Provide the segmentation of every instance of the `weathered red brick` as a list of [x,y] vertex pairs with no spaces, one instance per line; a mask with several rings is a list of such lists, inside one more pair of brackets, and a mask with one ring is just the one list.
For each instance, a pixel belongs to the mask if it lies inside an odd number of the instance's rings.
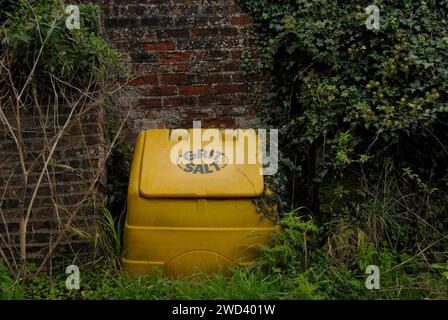
[[159,39],[164,38],[175,38],[179,39],[184,38],[189,38],[190,36],[190,28],[183,28],[181,29],[177,28],[175,29],[158,29],[156,33],[157,33],[157,36]]
[[168,98],[164,98],[164,100],[163,104],[166,106],[174,107],[183,106],[191,106],[196,104],[196,100],[192,97],[170,97]]
[[195,29],[191,30],[190,35],[191,33],[191,37],[201,37],[214,36],[219,35],[220,31],[220,29],[218,28],[203,28],[199,29]]
[[177,64],[176,67],[178,72],[186,72],[188,69],[188,65],[186,64]]
[[193,81],[192,80],[190,75],[181,73],[183,74],[163,74],[162,77],[162,84],[171,85],[176,85],[189,84]]
[[247,87],[246,84],[218,84],[215,88],[215,92],[219,94],[223,94],[240,93],[247,91]]
[[161,86],[159,87],[154,87],[150,88],[147,94],[149,96],[167,96],[176,95],[177,93],[177,86]]
[[241,61],[239,60],[231,60],[227,61],[221,62],[221,71],[226,72],[241,72]]
[[163,62],[177,62],[186,61],[190,60],[191,56],[191,54],[182,52],[175,52],[171,53],[162,53],[160,54],[160,58],[159,60]]
[[239,16],[235,16],[230,18],[230,23],[234,25],[246,25],[252,23],[252,18],[246,15],[241,15]]
[[158,80],[157,79],[157,75],[146,75],[142,76],[139,76],[129,81],[129,84],[132,86],[138,86],[148,84],[152,85],[156,85]]
[[211,86],[207,85],[192,85],[190,86],[185,86],[180,88],[180,93],[184,95],[192,95],[205,94],[210,92],[211,90]]
[[150,98],[146,99],[142,99],[138,100],[138,105],[142,107],[160,107],[161,105],[161,98]]
[[230,27],[232,28],[221,28],[220,33],[223,36],[228,36],[226,37],[233,36],[238,36],[239,34],[239,30],[234,27]]
[[216,84],[220,83],[231,82],[232,78],[232,74],[215,73],[212,73],[208,74],[201,74],[197,75],[196,80],[197,83],[206,84]]
[[171,41],[166,41],[162,42],[157,42],[145,44],[144,49],[147,51],[159,51],[174,50],[176,47],[175,43]]
[[198,97],[198,106],[202,107],[211,106],[215,105],[217,102],[216,96],[214,95],[202,95]]
[[174,98],[165,98],[164,101],[164,105],[167,106],[180,106],[181,104],[181,98],[177,97],[172,97]]
[[231,58],[234,59],[241,59],[242,55],[242,50],[235,50],[231,52]]

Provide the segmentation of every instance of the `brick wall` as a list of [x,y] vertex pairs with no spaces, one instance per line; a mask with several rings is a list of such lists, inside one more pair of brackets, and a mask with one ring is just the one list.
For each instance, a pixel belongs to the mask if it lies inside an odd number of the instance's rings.
[[[53,258],[63,255],[68,258],[88,254],[90,250],[88,238],[77,237],[75,230],[94,233],[95,206],[101,198],[96,186],[89,192],[89,188],[98,172],[103,179],[103,172],[102,111],[81,109],[75,115],[57,144],[47,170],[45,171],[33,204],[27,230],[27,261],[41,262],[60,235],[61,240]],[[19,222],[22,215],[21,205],[22,199],[24,208],[28,207],[43,168],[42,153],[48,156],[56,138],[72,109],[54,105],[40,115],[35,107],[21,108],[21,142],[25,165],[28,172],[28,187],[24,190],[24,176],[20,165],[18,148],[7,127],[0,122],[0,248],[9,260],[19,259]],[[2,106],[2,110],[16,128],[14,113],[11,108]]]
[[[192,127],[192,120],[202,120],[204,127],[254,127],[257,122],[255,101],[264,90],[262,78],[257,70],[258,65],[251,26],[251,19],[231,0],[102,0],[104,32],[110,43],[120,51],[138,76],[129,84],[135,88],[135,107],[131,116],[130,126],[133,138],[140,129],[161,128]],[[245,65],[249,65],[253,74],[249,76],[243,71]]]

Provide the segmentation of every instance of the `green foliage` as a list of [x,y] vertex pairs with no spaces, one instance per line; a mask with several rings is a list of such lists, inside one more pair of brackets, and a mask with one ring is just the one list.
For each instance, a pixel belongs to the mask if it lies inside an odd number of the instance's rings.
[[136,276],[111,268],[103,266],[85,271],[81,267],[81,290],[68,290],[65,286],[65,277],[59,276],[51,278],[43,274],[27,283],[18,282],[13,289],[21,292],[13,298],[30,299],[83,299],[87,300],[96,299],[136,299],[140,300],[155,299],[159,300],[168,299],[251,299],[255,300],[266,299],[318,299],[319,297],[314,286],[306,282],[305,278],[301,284],[286,281],[281,275],[269,276],[260,271],[253,271],[243,268],[236,268],[230,277],[220,274],[211,275],[199,274],[188,277],[175,279],[164,277],[159,271],[155,271],[151,274],[143,276]]
[[[323,237],[323,229],[317,227],[314,221],[308,216],[300,216],[288,213],[281,221],[282,231],[274,237],[274,241],[269,245],[265,247],[258,262],[258,267],[274,277],[281,276],[287,292],[296,288],[312,288],[312,293],[307,299],[313,298],[326,299],[398,299],[447,298],[448,282],[446,278],[446,264],[428,266],[425,256],[411,256],[404,252],[399,253],[385,242],[379,251],[373,242],[358,239],[359,243],[355,249],[351,248],[350,240],[344,239],[346,243],[334,243],[340,247],[333,248],[327,244],[323,245],[317,241]],[[366,276],[365,271],[368,265],[375,265],[379,267],[380,273],[380,290],[368,290],[365,286]],[[337,250],[343,250],[349,253],[341,257],[341,253],[333,252]],[[343,237],[343,232],[339,231],[330,236],[336,236]]]
[[[18,5],[16,0],[0,0],[0,26],[4,26],[3,25],[10,15],[10,13],[14,11],[17,7]],[[1,51],[1,47],[0,45],[0,49]],[[32,3],[33,0],[31,0]]]
[[7,271],[1,260],[0,261],[0,300],[18,299],[22,296],[21,287],[17,285],[17,283]]
[[435,264],[431,265],[432,268],[440,271],[443,277],[447,280],[448,280],[448,263],[444,264]]
[[122,248],[122,236],[124,221],[124,215],[116,216],[116,217],[106,208],[103,209],[103,214],[97,219],[95,236],[92,240],[99,252],[95,252],[95,257],[98,253],[101,259],[105,259],[116,267],[118,267]]
[[268,265],[273,273],[285,273],[285,268],[287,273],[297,274],[306,270],[309,264],[309,255],[313,248],[317,248],[319,244],[318,242],[320,231],[312,219],[308,218],[307,220],[297,216],[294,212],[286,215],[280,220],[280,224],[282,231],[273,235],[273,243],[264,247],[262,253],[259,263],[262,268]]
[[99,83],[112,68],[121,68],[118,53],[109,46],[102,38],[97,35],[99,31],[99,15],[98,8],[90,3],[79,5],[81,25],[80,30],[69,30],[65,24],[68,16],[65,10],[65,5],[59,0],[43,0],[30,3],[22,1],[0,31],[0,41],[10,56],[12,72],[16,81],[25,81],[34,69],[33,84],[43,93],[53,90],[52,82],[54,77],[75,87],[85,88],[92,87]]
[[[447,112],[448,76],[448,42],[446,38],[448,5],[447,1],[404,2],[382,1],[375,3],[381,7],[381,29],[376,32],[367,29],[365,25],[365,7],[359,3],[340,4],[336,1],[279,1],[274,3],[264,0],[243,0],[243,4],[253,16],[260,34],[259,41],[265,68],[272,77],[275,92],[271,102],[282,107],[281,113],[271,112],[269,123],[281,127],[282,137],[282,149],[295,165],[293,169],[299,180],[308,173],[306,163],[311,145],[319,150],[314,182],[322,182],[325,178],[339,176],[348,170],[356,169],[359,165],[375,170],[377,164],[381,165],[385,158],[390,156],[398,168],[409,168],[425,180],[432,179],[433,184],[440,183],[446,175]],[[309,187],[309,180],[304,187]]]
[[[446,282],[440,282],[448,255],[446,208],[448,184],[448,102],[448,44],[447,31],[448,1],[376,1],[381,17],[380,30],[374,31],[366,29],[366,3],[314,0],[281,1],[255,0],[239,0],[255,20],[262,61],[274,89],[262,106],[266,125],[280,128],[281,167],[288,180],[288,188],[283,194],[283,203],[290,203],[290,210],[305,205],[313,210],[315,219],[285,217],[283,231],[276,240],[277,247],[268,248],[264,253],[263,263],[271,266],[271,272],[289,275],[301,274],[317,284],[326,297],[355,298],[370,297],[393,298],[438,297],[446,288]],[[372,264],[378,265],[384,274],[381,292],[366,292],[363,282],[365,267]],[[313,234],[313,241],[303,241],[311,235],[302,224],[315,224],[319,231]],[[307,252],[308,263],[304,263],[304,252]]]

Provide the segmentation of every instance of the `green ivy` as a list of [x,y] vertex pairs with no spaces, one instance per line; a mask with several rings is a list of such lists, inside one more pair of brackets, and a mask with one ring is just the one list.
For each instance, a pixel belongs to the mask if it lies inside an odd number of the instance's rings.
[[272,78],[275,94],[271,102],[282,107],[282,112],[273,114],[269,122],[280,126],[283,134],[283,150],[291,150],[288,157],[297,156],[303,162],[310,146],[315,145],[319,151],[317,178],[333,176],[354,165],[379,162],[389,154],[402,167],[410,167],[428,179],[431,169],[437,170],[439,180],[446,174],[446,152],[440,146],[448,141],[446,122],[448,111],[447,97],[448,83],[448,1],[376,1],[381,10],[381,25],[378,31],[368,30],[365,25],[366,18],[365,5],[358,3],[342,4],[338,1],[307,0],[287,1],[245,0],[242,3],[254,17],[265,67]]

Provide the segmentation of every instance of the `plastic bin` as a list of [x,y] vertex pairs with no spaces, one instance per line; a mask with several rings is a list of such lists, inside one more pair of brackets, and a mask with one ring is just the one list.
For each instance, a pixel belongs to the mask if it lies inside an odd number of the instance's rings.
[[264,189],[263,176],[259,174],[260,164],[231,164],[223,157],[222,163],[204,166],[175,164],[170,161],[170,152],[177,141],[170,141],[170,129],[142,131],[137,138],[132,165],[128,193],[128,205],[124,233],[124,251],[122,260],[125,267],[132,273],[142,274],[147,273],[154,267],[160,267],[167,275],[174,276],[186,275],[198,272],[207,272],[225,271],[234,264],[248,265],[256,258],[259,251],[259,245],[268,241],[271,233],[277,230],[277,226],[257,213],[252,199],[261,195]]

